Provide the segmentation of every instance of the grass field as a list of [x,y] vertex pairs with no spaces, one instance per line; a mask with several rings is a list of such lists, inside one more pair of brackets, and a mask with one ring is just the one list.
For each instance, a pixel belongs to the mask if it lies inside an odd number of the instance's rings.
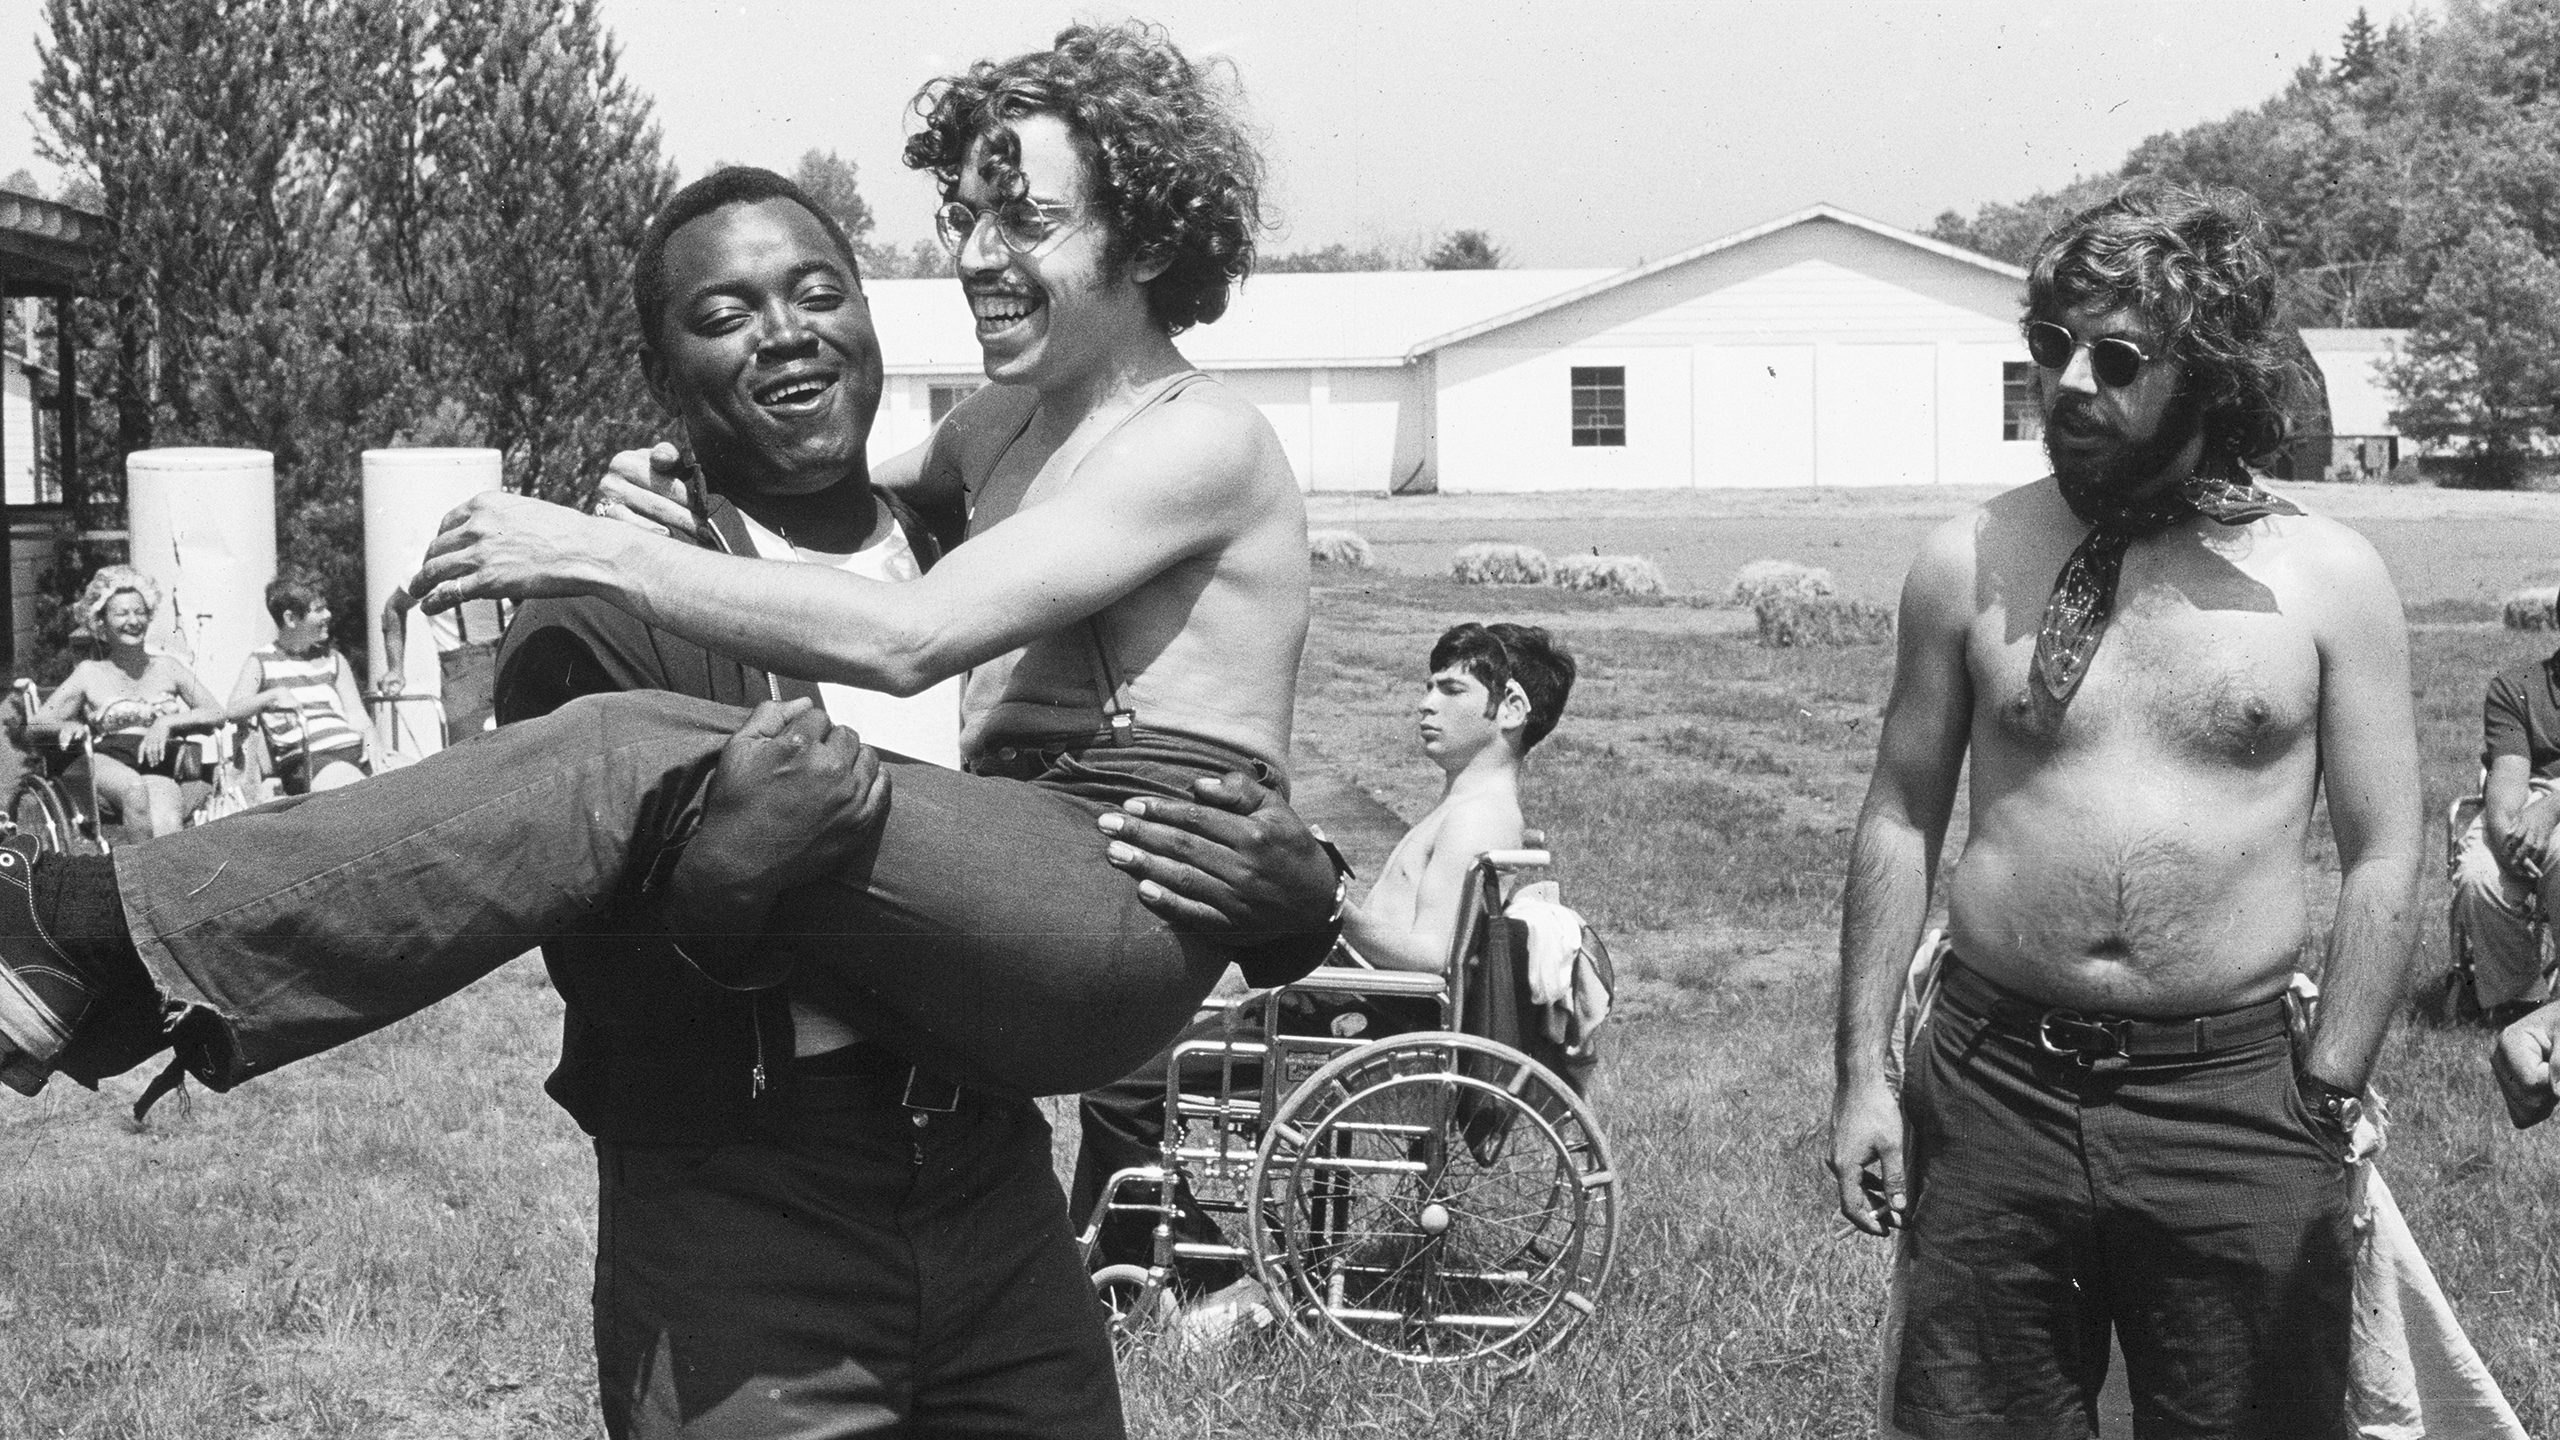
[[[1623,1179],[1619,1271],[1598,1317],[1570,1347],[1524,1378],[1499,1385],[1265,1340],[1205,1358],[1142,1342],[1123,1361],[1135,1432],[1147,1436],[1847,1436],[1868,1420],[1882,1249],[1838,1236],[1818,1159],[1828,1094],[1829,957],[1842,858],[1889,670],[1885,649],[1760,651],[1724,612],[1460,588],[1422,573],[1429,549],[1492,538],[1650,553],[1686,589],[1717,588],[1738,563],[1766,553],[1847,568],[1823,549],[1859,555],[1852,593],[1889,596],[1902,561],[1875,534],[1953,508],[1909,493],[1806,518],[1794,549],[1748,526],[1795,501],[1723,501],[1611,520],[1576,496],[1390,513],[1410,538],[1358,514],[1375,502],[1327,502],[1319,521],[1363,529],[1398,573],[1323,571],[1301,695],[1298,771],[1362,789],[1409,816],[1432,798],[1404,719],[1430,637],[1451,621],[1499,611],[1561,630],[1584,664],[1571,715],[1530,772],[1528,810],[1556,845],[1568,896],[1606,929],[1630,983],[1612,1041],[1601,1101]],[[0,1103],[0,1436],[540,1436],[594,1434],[586,1354],[592,1184],[583,1140],[537,1090],[555,1037],[556,1001],[522,962],[437,1011],[228,1096],[167,1101],[139,1133],[119,1119],[139,1077],[94,1096],[59,1084],[39,1101]],[[2560,1433],[2560,1137],[2507,1131],[2483,1066],[2485,1035],[2407,1022],[2394,1033],[2381,1070],[2398,1124],[2385,1168],[2454,1303],[2534,1434]],[[2421,515],[2402,510],[2352,516],[2382,543],[2424,623],[2414,632],[2430,813],[2472,780],[2486,672],[2551,644],[2484,624],[2487,596],[2540,575],[2551,515]],[[2419,970],[2441,966],[2441,925],[2428,921]]]

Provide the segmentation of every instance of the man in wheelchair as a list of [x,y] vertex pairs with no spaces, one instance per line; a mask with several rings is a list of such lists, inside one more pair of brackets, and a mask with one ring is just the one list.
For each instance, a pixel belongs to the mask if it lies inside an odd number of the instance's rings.
[[2452,927],[2456,945],[2469,953],[2476,1002],[2495,1023],[2504,1024],[2549,999],[2537,921],[2552,914],[2560,893],[2560,740],[2560,651],[2551,656],[2510,666],[2489,681],[2483,710],[2483,795],[2476,817],[2460,838],[2454,864]]
[[[1407,972],[1441,972],[1449,960],[1473,861],[1484,852],[1519,849],[1525,841],[1518,780],[1527,751],[1554,729],[1575,679],[1575,661],[1542,628],[1469,622],[1452,628],[1436,641],[1416,724],[1423,752],[1445,775],[1440,800],[1395,846],[1365,899],[1343,905],[1343,942],[1328,963]],[[1135,1073],[1082,1097],[1081,1138],[1069,1214],[1081,1225],[1092,1216],[1116,1172],[1157,1162],[1164,1134],[1167,1067],[1180,1044],[1225,1032],[1258,1039],[1256,1011],[1205,1010],[1173,1045]],[[1397,996],[1291,996],[1285,997],[1280,1022],[1284,1032],[1369,1040],[1441,1026],[1435,1000]],[[1176,1274],[1177,1293],[1194,1304],[1188,1315],[1202,1325],[1231,1324],[1258,1300],[1239,1263],[1186,1260]],[[1154,1221],[1142,1213],[1110,1216],[1087,1260],[1091,1268],[1150,1262]],[[1216,1242],[1220,1227],[1185,1193],[1176,1232],[1185,1241]]]

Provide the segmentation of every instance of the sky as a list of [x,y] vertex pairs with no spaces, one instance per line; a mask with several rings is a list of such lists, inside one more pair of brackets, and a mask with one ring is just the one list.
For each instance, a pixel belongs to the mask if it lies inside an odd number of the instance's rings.
[[[924,81],[979,58],[1042,47],[1063,23],[1141,16],[1164,25],[1187,52],[1232,60],[1270,165],[1275,249],[1407,241],[1460,227],[1488,230],[1514,266],[1615,266],[1666,255],[1820,201],[1915,229],[1945,210],[2016,198],[2116,165],[2139,140],[2253,106],[2277,92],[2308,55],[2333,56],[2358,0],[1829,0],[1593,3],[1589,0],[1158,0],[1140,7],[1012,0],[600,0],[631,79],[655,100],[666,151],[688,177],[722,161],[789,169],[807,149],[832,149],[856,164],[885,240],[905,242],[928,234],[931,188],[897,162],[910,98]],[[0,176],[26,166],[50,185],[53,172],[35,158],[29,98],[42,7],[36,0],[0,1]],[[2377,24],[2407,8],[2393,0],[2370,6]]]

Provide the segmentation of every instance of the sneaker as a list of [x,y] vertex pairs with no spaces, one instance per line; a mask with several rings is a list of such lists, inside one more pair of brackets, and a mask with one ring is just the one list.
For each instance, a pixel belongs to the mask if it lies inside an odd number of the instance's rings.
[[96,990],[71,959],[45,933],[34,912],[31,875],[40,846],[31,838],[19,834],[0,841],[0,1083],[31,1097],[41,1090],[58,1057],[96,999]]

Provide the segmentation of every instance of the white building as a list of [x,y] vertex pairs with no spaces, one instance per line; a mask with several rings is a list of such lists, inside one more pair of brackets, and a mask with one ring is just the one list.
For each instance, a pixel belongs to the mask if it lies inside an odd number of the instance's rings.
[[[1760,487],[2022,483],[2045,470],[2018,323],[2025,275],[2018,267],[1820,204],[1656,262],[1621,271],[1400,272],[1257,277],[1243,287],[1226,318],[1180,337],[1186,355],[1254,400],[1272,421],[1304,487],[1314,490],[1491,492],[1584,488]],[[868,287],[891,379],[876,432],[878,454],[906,449],[982,377],[969,315],[952,281],[875,281]],[[2341,435],[2386,435],[2389,398],[2372,375],[2384,332],[2306,331],[2329,374]]]

